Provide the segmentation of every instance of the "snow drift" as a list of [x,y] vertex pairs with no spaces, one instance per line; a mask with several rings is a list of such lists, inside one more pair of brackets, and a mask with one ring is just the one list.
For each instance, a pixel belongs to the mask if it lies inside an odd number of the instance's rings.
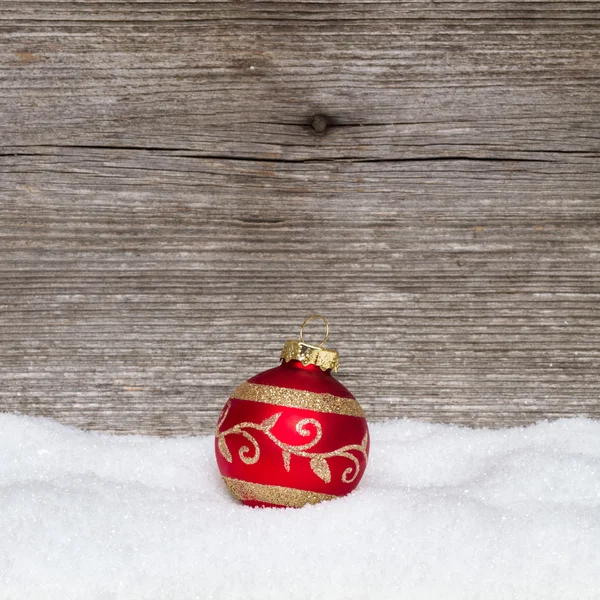
[[212,437],[162,439],[139,436],[114,436],[80,431],[45,420],[0,413],[0,599],[222,599],[462,599],[600,599],[600,422],[577,418],[506,430],[477,430],[412,421],[371,424],[372,449],[366,474],[357,491],[347,497],[302,509],[251,509],[237,504],[227,493],[215,465]]

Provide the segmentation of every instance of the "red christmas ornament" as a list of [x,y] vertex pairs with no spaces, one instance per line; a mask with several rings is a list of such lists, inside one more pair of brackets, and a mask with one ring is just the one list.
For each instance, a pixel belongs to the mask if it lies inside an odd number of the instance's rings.
[[[246,505],[259,506],[298,507],[346,495],[356,488],[365,471],[369,449],[368,427],[361,407],[349,391],[330,374],[337,371],[339,355],[335,350],[321,347],[328,337],[328,322],[318,314],[304,320],[300,330],[300,340],[287,340],[281,353],[281,365],[256,375],[242,384],[235,390],[223,409],[216,428],[215,449],[219,470],[231,493]],[[327,335],[317,347],[303,341],[303,328],[314,317],[324,320]]]

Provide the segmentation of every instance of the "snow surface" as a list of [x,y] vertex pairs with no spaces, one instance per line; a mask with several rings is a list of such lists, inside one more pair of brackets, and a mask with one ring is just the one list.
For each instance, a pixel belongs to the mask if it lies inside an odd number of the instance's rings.
[[505,430],[475,430],[406,420],[371,425],[372,449],[367,473],[357,491],[342,499],[300,509],[250,509],[231,500],[217,473],[211,437],[161,439],[141,436],[113,436],[80,431],[46,420],[0,413],[0,598],[5,599],[272,599],[444,599],[578,599],[600,599],[600,422],[575,419]]

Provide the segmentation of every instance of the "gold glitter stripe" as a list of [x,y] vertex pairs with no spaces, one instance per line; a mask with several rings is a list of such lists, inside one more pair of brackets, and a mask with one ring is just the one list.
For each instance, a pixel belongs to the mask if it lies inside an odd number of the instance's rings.
[[336,496],[332,495],[297,489],[280,486],[259,484],[226,477],[222,477],[224,481],[232,494],[240,500],[249,500],[268,503],[283,506],[299,508],[307,504],[314,504],[324,501],[336,498]]
[[268,403],[274,405],[306,409],[326,413],[363,417],[364,413],[358,402],[352,398],[343,398],[326,393],[322,394],[308,391],[244,382],[234,391],[231,397],[237,399]]

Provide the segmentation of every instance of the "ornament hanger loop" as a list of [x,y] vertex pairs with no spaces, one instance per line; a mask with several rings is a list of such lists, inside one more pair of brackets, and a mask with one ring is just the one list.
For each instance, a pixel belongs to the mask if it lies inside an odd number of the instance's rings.
[[301,326],[300,331],[300,341],[304,343],[303,332],[304,328],[307,323],[312,319],[316,318],[320,319],[324,322],[326,330],[325,332],[325,336],[322,341],[317,346],[320,347],[327,341],[329,332],[329,328],[328,321],[321,315],[316,314],[312,315],[305,319]]

